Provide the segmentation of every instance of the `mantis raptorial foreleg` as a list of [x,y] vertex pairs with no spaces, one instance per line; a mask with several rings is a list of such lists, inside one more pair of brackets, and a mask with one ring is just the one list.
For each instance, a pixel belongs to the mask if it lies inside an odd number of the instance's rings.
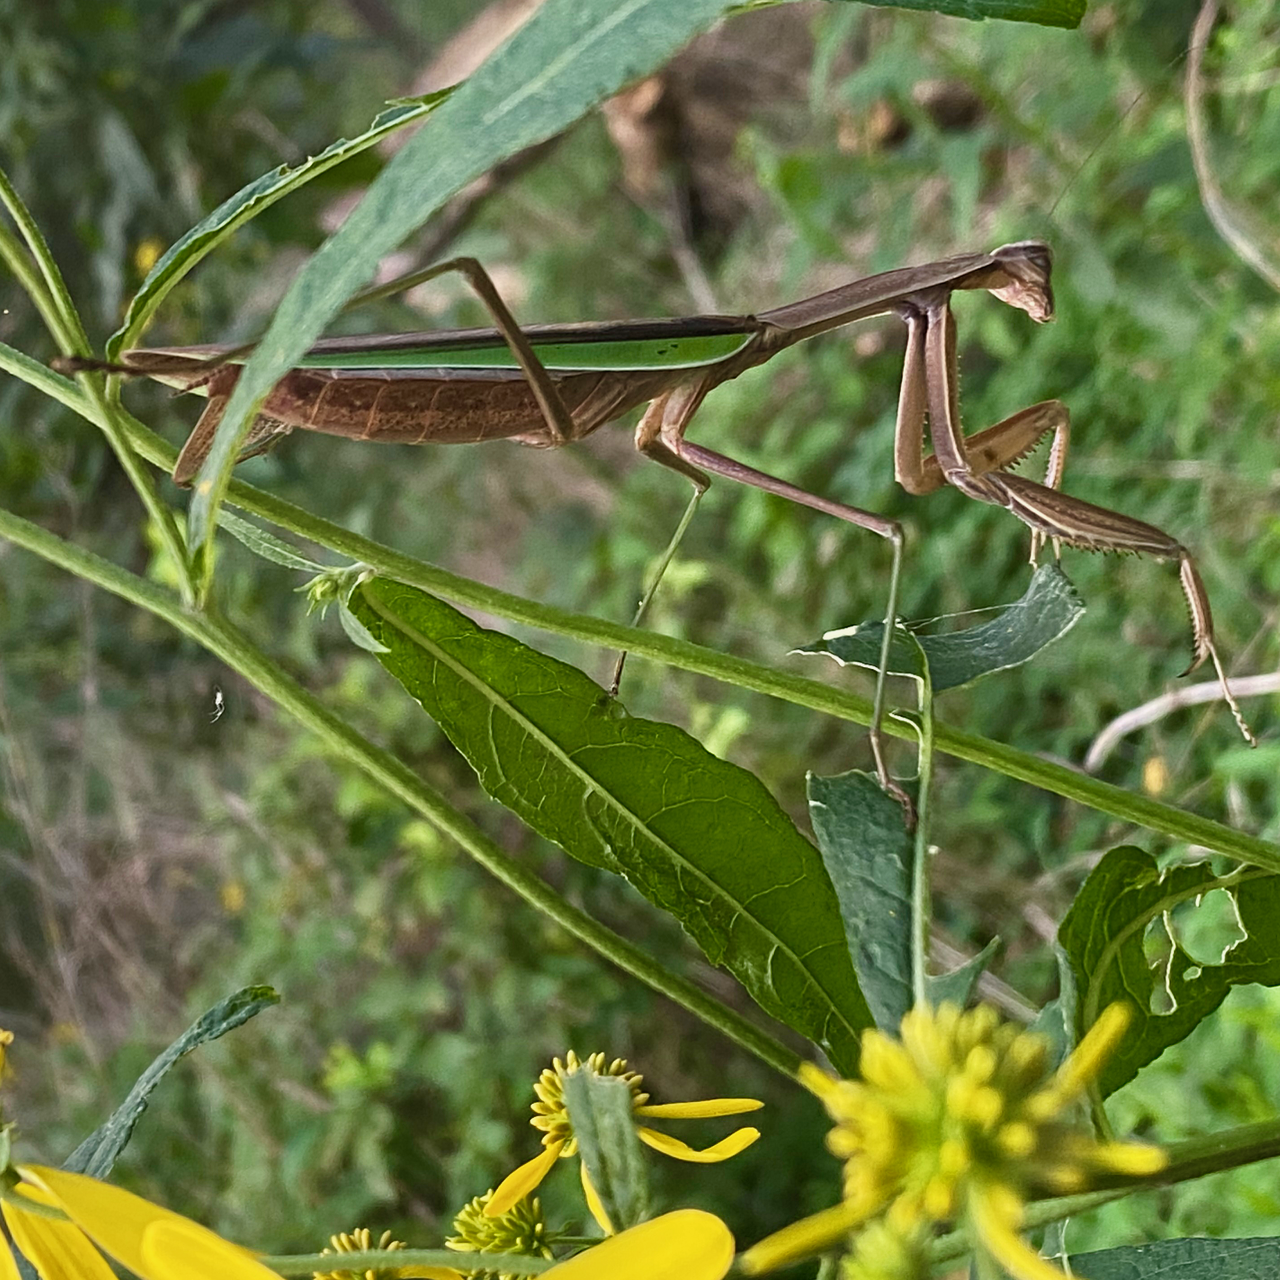
[[[1183,674],[1190,674],[1209,656],[1218,674],[1224,698],[1244,736],[1252,744],[1257,744],[1232,693],[1213,640],[1213,623],[1207,592],[1189,551],[1164,531],[1146,523],[1060,492],[1055,486],[1061,475],[1066,441],[1065,429],[1057,435],[1049,469],[1049,484],[1040,484],[1019,475],[976,465],[960,427],[955,327],[948,291],[938,289],[921,296],[914,307],[902,310],[909,330],[908,367],[904,372],[903,401],[914,416],[920,402],[919,386],[924,386],[935,458],[947,482],[972,498],[1008,509],[1033,530],[1033,553],[1045,539],[1090,550],[1137,553],[1178,561],[1180,580],[1193,624],[1193,661]],[[1000,449],[1017,443],[1017,431],[1002,441]],[[1006,429],[1016,416],[981,435]],[[909,393],[904,387],[908,378],[917,384]]]

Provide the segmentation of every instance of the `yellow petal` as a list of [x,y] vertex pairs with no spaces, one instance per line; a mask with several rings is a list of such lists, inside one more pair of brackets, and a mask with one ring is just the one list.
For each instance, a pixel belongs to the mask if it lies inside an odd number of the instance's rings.
[[525,1196],[531,1193],[543,1180],[559,1157],[565,1143],[561,1142],[546,1146],[538,1156],[520,1166],[505,1178],[494,1191],[484,1209],[485,1217],[497,1217],[507,1212]]
[[642,1142],[663,1154],[683,1161],[697,1163],[714,1163],[726,1160],[746,1149],[760,1137],[760,1131],[750,1127],[740,1128],[712,1146],[701,1150],[693,1148],[684,1142],[643,1126],[638,1126],[637,1133]]
[[718,1217],[699,1210],[678,1210],[633,1227],[540,1274],[550,1280],[723,1280],[733,1259],[734,1241],[727,1227]]
[[764,1106],[763,1101],[747,1098],[723,1098],[642,1106],[634,1109],[636,1115],[652,1118],[674,1119],[715,1117],[745,1113],[760,1109]]
[[195,1222],[173,1215],[152,1222],[143,1229],[140,1245],[143,1266],[139,1268],[129,1265],[145,1277],[161,1277],[165,1280],[213,1280],[220,1277],[255,1277],[275,1274],[260,1264],[244,1249],[227,1241]]
[[[6,1242],[0,1238],[0,1280],[22,1280],[17,1265]],[[3,1040],[0,1040],[0,1053],[3,1049]]]
[[[15,1243],[43,1280],[115,1280],[112,1269],[79,1228],[70,1222],[59,1221],[42,1215],[24,1213],[10,1200],[3,1205],[3,1216]],[[13,1277],[18,1276],[16,1265],[9,1256]],[[0,1254],[8,1255],[8,1248],[0,1242]]]
[[[78,1174],[37,1166],[20,1166],[18,1171],[24,1179],[52,1195],[73,1222],[105,1252],[145,1280],[186,1280],[200,1276],[204,1280],[278,1280],[278,1274],[259,1263],[250,1251],[230,1243],[195,1222],[115,1186]],[[148,1244],[148,1239],[159,1242],[159,1256]],[[197,1260],[188,1266],[182,1259],[189,1254]],[[205,1258],[217,1261],[204,1266]]]
[[791,1224],[751,1247],[739,1259],[739,1270],[748,1275],[764,1273],[823,1252],[842,1241],[858,1223],[862,1215],[845,1202]]
[[1091,1154],[1092,1162],[1111,1171],[1135,1177],[1150,1176],[1163,1170],[1169,1162],[1167,1153],[1160,1148],[1141,1144],[1122,1142],[1106,1142],[1098,1145]]
[[1019,1214],[1010,1215],[1008,1203],[996,1204],[997,1198],[1008,1200],[997,1193],[974,1191],[970,1196],[969,1215],[974,1232],[982,1246],[1016,1280],[1064,1280],[1064,1273],[1044,1259],[1023,1240],[1017,1229]]
[[1059,1068],[1054,1079],[1054,1086],[1069,1100],[1085,1089],[1096,1077],[1123,1037],[1132,1020],[1133,1014],[1130,1006],[1118,1001],[1104,1009],[1073,1051]]
[[588,1208],[597,1223],[606,1235],[614,1235],[616,1231],[602,1201],[591,1180],[585,1162],[581,1160],[580,1165],[581,1181]]
[[825,1101],[838,1087],[840,1082],[838,1078],[809,1062],[802,1062],[795,1074],[798,1082],[821,1100]]

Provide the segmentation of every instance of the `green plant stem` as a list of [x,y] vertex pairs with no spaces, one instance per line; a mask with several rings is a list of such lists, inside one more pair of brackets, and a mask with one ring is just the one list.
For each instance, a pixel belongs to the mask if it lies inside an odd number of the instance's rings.
[[751,1022],[657,963],[645,953],[562,900],[550,887],[519,865],[473,823],[396,758],[372,744],[283,671],[233,626],[215,617],[185,609],[166,591],[8,512],[0,511],[0,535],[74,574],[164,619],[184,634],[201,644],[320,738],[334,753],[362,769],[368,776],[461,845],[463,849],[498,880],[608,960],[683,1007],[787,1077],[793,1078],[801,1058]]
[[[0,167],[0,199],[24,237],[30,258],[7,229],[0,223],[0,254],[37,308],[62,354],[90,355],[89,340],[56,263],[34,219],[4,171]],[[190,604],[194,599],[195,588],[183,539],[169,507],[161,500],[150,472],[144,466],[123,423],[124,411],[109,399],[99,375],[85,377],[84,394],[97,413],[82,415],[100,427],[140,499],[175,566],[184,603]]]
[[[1169,1165],[1158,1174],[1142,1179],[1128,1179],[1081,1194],[1038,1201],[1029,1205],[1023,1215],[1023,1229],[1030,1230],[1086,1212],[1128,1195],[1169,1186],[1280,1156],[1280,1118],[1235,1128],[1169,1145],[1166,1149],[1169,1156]],[[959,1230],[940,1237],[930,1247],[930,1258],[936,1267],[968,1256],[973,1246],[967,1231]]]
[[65,350],[70,344],[70,337],[55,303],[32,260],[9,229],[0,222],[0,256],[29,297],[60,348]]
[[[620,650],[863,725],[871,723],[871,701],[813,679],[786,672],[671,637],[562,610],[478,583],[415,559],[341,527],[237,479],[228,489],[228,502],[399,581],[435,593],[458,604],[596,646]],[[935,749],[1085,805],[1123,821],[1273,872],[1280,872],[1280,846],[992,740],[934,722]],[[75,385],[0,343],[0,368],[22,377],[94,423],[100,418]],[[171,469],[177,450],[126,413],[121,418],[138,453],[164,469]],[[890,717],[884,731],[900,738],[916,738],[919,732],[906,721]]]
[[935,742],[932,685],[927,662],[921,653],[924,675],[921,687],[921,711],[919,719],[919,779],[917,795],[917,827],[914,835],[912,879],[911,935],[912,977],[914,1005],[923,1008],[928,1004],[928,960],[930,925],[932,914],[930,886],[930,849],[929,845],[930,803]]
[[89,354],[89,340],[57,264],[35,220],[5,172],[0,166],[0,199],[13,219],[28,247],[33,261],[43,277],[45,294],[57,317],[56,325],[50,324],[48,314],[44,317],[56,339],[65,342],[67,351]]
[[[341,1266],[341,1273],[354,1276],[364,1274],[390,1275],[397,1274],[388,1264],[394,1263],[394,1267],[448,1267],[456,1270],[476,1260],[475,1255],[445,1250],[410,1248],[389,1253],[384,1250],[377,1250],[299,1255],[259,1255],[256,1260],[283,1275],[308,1275],[331,1272],[336,1263]],[[503,1273],[515,1275],[537,1275],[555,1265],[555,1260],[512,1254],[501,1254],[500,1260]],[[500,1259],[494,1255],[484,1255],[495,1266]]]

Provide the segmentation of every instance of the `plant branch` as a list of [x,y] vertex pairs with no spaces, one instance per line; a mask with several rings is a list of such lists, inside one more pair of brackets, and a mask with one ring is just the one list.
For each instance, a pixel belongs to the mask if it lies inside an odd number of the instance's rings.
[[[0,256],[9,266],[37,308],[57,345],[64,355],[91,355],[89,340],[56,263],[34,219],[4,171],[0,167],[0,200],[25,238],[30,257],[21,248],[7,228],[0,224]],[[184,601],[189,604],[194,598],[194,585],[183,540],[169,507],[160,498],[150,472],[143,465],[123,423],[123,409],[110,403],[100,376],[86,376],[83,391],[97,413],[80,413],[100,427],[139,497],[176,569]]]

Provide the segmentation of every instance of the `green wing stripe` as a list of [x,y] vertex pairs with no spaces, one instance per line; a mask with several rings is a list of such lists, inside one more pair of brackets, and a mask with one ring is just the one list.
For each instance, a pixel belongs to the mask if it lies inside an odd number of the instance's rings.
[[[714,335],[676,336],[636,340],[605,340],[597,342],[533,342],[534,349],[548,370],[558,372],[581,371],[619,371],[690,368],[713,365],[741,351],[753,337],[750,333],[738,332]],[[385,348],[374,351],[311,352],[299,362],[300,367],[334,369],[514,369],[519,367],[508,346],[500,341],[442,351],[427,347]]]

